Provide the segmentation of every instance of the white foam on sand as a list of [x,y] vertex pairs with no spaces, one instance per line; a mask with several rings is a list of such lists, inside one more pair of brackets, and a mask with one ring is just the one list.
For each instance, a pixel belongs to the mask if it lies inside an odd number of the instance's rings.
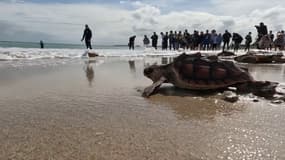
[[[4,61],[5,60],[19,60],[26,59],[30,60],[37,59],[48,59],[61,58],[59,59],[68,58],[81,58],[85,54],[86,56],[86,50],[78,49],[45,49],[25,48],[0,48],[0,60]],[[173,56],[178,55],[184,52],[189,53],[194,53],[198,51],[190,51],[186,50],[172,51],[169,50],[165,51],[160,50],[156,50],[152,48],[147,48],[145,49],[132,50],[124,49],[96,49],[91,51],[99,54],[99,56],[110,57],[132,57],[153,56]],[[215,52],[211,52],[203,51],[203,53],[210,53],[215,54],[219,52],[217,51]]]
[[[64,59],[80,58],[85,54],[86,56],[86,50],[78,49],[46,49],[24,48],[1,48],[0,46],[0,61],[23,60],[46,59]],[[144,49],[133,50],[123,49],[99,49],[91,50],[91,52],[94,52],[99,54],[99,56],[108,57],[133,57],[156,56],[175,56],[185,52],[188,54],[199,52],[199,51],[181,50],[183,49],[176,51],[171,50],[173,51],[168,50],[164,51],[159,49],[157,51],[153,48],[146,48]],[[222,51],[200,51],[200,52],[209,55],[215,55]],[[242,50],[241,50],[235,54],[240,55],[245,54],[246,53]]]

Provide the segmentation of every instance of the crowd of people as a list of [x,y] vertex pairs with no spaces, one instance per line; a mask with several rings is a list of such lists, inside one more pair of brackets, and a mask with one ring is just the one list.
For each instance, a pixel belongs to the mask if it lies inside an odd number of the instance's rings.
[[[221,50],[219,49],[226,50],[233,49],[235,52],[239,50],[242,43],[243,43],[245,51],[249,51],[252,45],[255,44],[258,49],[271,49],[275,46],[275,49],[279,48],[279,50],[283,50],[285,41],[284,31],[278,32],[275,39],[273,38],[275,37],[272,31],[268,32],[267,28],[268,27],[261,22],[260,24],[255,26],[257,30],[257,36],[256,41],[253,41],[252,34],[250,31],[244,38],[238,33],[230,33],[227,29],[223,34],[219,33],[215,30],[198,31],[194,30],[194,31],[191,35],[186,28],[185,32],[179,31],[160,32],[161,42],[161,46],[162,50],[177,50],[180,48],[184,49],[197,50]],[[151,46],[157,50],[159,35],[154,31],[149,40],[148,35],[144,35],[143,43],[145,47]],[[130,38],[129,44],[134,44],[134,41],[131,41],[131,36]],[[134,49],[134,47],[130,47],[130,49]]]
[[[211,30],[201,31],[194,30],[194,31],[191,35],[186,28],[185,32],[179,31],[160,32],[160,36],[154,31],[150,38],[148,38],[147,35],[144,35],[143,43],[145,47],[148,47],[151,43],[151,47],[158,49],[158,42],[159,36],[161,39],[161,46],[162,50],[177,50],[180,48],[184,49],[197,50],[225,50],[233,49],[235,53],[238,50],[243,42],[245,51],[249,51],[253,44],[259,49],[267,49],[271,50],[272,48],[283,50],[285,45],[285,34],[283,30],[276,33],[276,37],[270,30],[269,33],[267,27],[262,21],[259,25],[255,25],[257,32],[257,39],[253,42],[251,31],[244,38],[238,33],[231,33],[227,30],[223,33],[217,33],[216,29]],[[91,43],[92,31],[86,23],[83,35],[81,41],[85,40],[86,48],[92,49]],[[128,45],[130,50],[135,48],[135,43],[136,35],[132,35],[134,36],[129,37],[129,41]],[[41,42],[41,48],[43,48],[43,42]]]
[[[231,46],[233,47],[234,51],[238,51],[239,47],[243,40],[243,38],[240,34],[236,33],[232,33],[232,34],[226,30],[225,29],[225,33],[221,34],[222,33],[217,33],[216,30],[212,30],[210,33],[207,29],[205,33],[202,31],[197,31],[195,30],[191,35],[186,29],[183,33],[180,31],[173,31],[162,33],[164,32],[160,32],[161,38],[162,45],[161,43],[162,50],[177,50],[180,48],[184,49],[197,50],[219,50],[222,48],[224,51],[225,49],[229,50]],[[152,45],[150,45],[156,49],[157,49],[158,35],[154,32],[152,36],[151,35]],[[252,42],[251,33],[249,32],[245,39],[246,39],[246,48],[248,51]],[[149,46],[149,41],[147,36],[145,34],[143,42],[145,46]],[[229,44],[232,39],[232,45]]]
[[[200,32],[195,30],[191,35],[188,31],[188,30],[183,31],[185,32],[179,31],[172,31],[163,33],[163,32],[160,33],[161,39],[161,46],[162,50],[177,50],[180,48],[194,50],[219,50],[222,46],[223,51],[225,49],[230,49],[230,44],[231,38],[233,43],[233,47],[235,51],[238,50],[240,45],[243,40],[243,38],[240,34],[236,33],[231,34],[231,33],[226,30],[225,29],[225,33],[221,34],[222,33],[217,33],[216,30],[211,30],[213,31],[206,30],[206,32],[200,31]],[[150,36],[151,42],[151,46],[157,50],[159,36],[158,36],[156,32],[155,31],[151,37]],[[144,45],[147,47],[150,45],[150,41],[146,34],[143,40]],[[252,42],[251,33],[249,33],[246,38],[248,46]]]

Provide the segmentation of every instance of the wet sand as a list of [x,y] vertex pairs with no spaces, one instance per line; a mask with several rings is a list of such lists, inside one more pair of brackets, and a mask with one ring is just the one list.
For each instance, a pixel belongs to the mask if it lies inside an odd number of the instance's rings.
[[[225,159],[285,159],[285,104],[273,104],[259,97],[259,102],[252,102],[256,97],[249,95],[242,95],[237,103],[229,103],[221,100],[217,94],[197,94],[175,89],[170,85],[164,85],[157,94],[148,99],[142,98],[140,91],[152,82],[143,76],[142,71],[145,64],[154,62],[163,63],[169,58],[137,58],[131,63],[128,58],[99,58],[95,61],[75,60],[62,65],[42,67],[24,67],[17,69],[1,66],[0,91],[0,159],[33,159],[38,160],[42,159],[69,160],[133,160],[150,159],[155,160]],[[285,65],[247,65],[254,77],[260,80],[264,79],[285,83]]]

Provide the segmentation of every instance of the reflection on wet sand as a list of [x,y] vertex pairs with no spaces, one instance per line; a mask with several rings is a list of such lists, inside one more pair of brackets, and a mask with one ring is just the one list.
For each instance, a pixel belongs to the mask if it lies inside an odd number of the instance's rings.
[[130,60],[128,61],[129,65],[129,66],[131,73],[135,73],[136,72],[135,61],[134,60]]
[[168,64],[168,57],[162,57],[161,60],[161,64]]
[[175,57],[169,56],[165,57],[155,57],[153,58],[145,57],[143,61],[144,67],[147,67],[153,65],[165,65],[173,62],[173,61]]
[[[179,89],[171,86],[164,86],[159,89],[158,94],[151,97],[150,100],[152,102],[157,103],[163,106],[168,106],[172,108],[175,112],[179,119],[186,120],[193,119],[206,120],[210,120],[215,118],[217,114],[230,115],[236,112],[244,111],[244,105],[241,103],[234,103],[236,104],[226,102],[222,100],[220,95],[217,94],[217,92],[202,92],[204,93],[199,92],[191,91],[183,89]],[[166,98],[167,95],[167,101],[165,100]]]
[[92,63],[96,63],[96,60],[88,60],[85,65],[84,69],[86,76],[87,79],[89,83],[90,88],[92,85],[92,83],[94,79],[94,72],[93,68]]
[[161,64],[168,64],[173,62],[173,57],[162,57],[161,60]]
[[[276,81],[280,83],[284,83],[285,81],[285,65],[273,64],[242,64],[242,66],[244,66],[248,68],[251,74],[255,79],[260,80]],[[262,73],[262,74],[259,73],[263,72]]]

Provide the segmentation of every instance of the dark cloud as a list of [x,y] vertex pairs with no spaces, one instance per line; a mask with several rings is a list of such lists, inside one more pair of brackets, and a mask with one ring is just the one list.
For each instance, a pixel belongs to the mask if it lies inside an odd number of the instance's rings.
[[134,19],[140,20],[142,18],[140,14],[139,13],[135,13],[132,15]]
[[142,27],[133,26],[132,29],[135,34],[139,36],[140,36],[154,32],[153,31],[153,29],[146,28]]
[[223,20],[222,22],[224,26],[229,27],[229,28],[235,25],[235,21],[233,20]]

